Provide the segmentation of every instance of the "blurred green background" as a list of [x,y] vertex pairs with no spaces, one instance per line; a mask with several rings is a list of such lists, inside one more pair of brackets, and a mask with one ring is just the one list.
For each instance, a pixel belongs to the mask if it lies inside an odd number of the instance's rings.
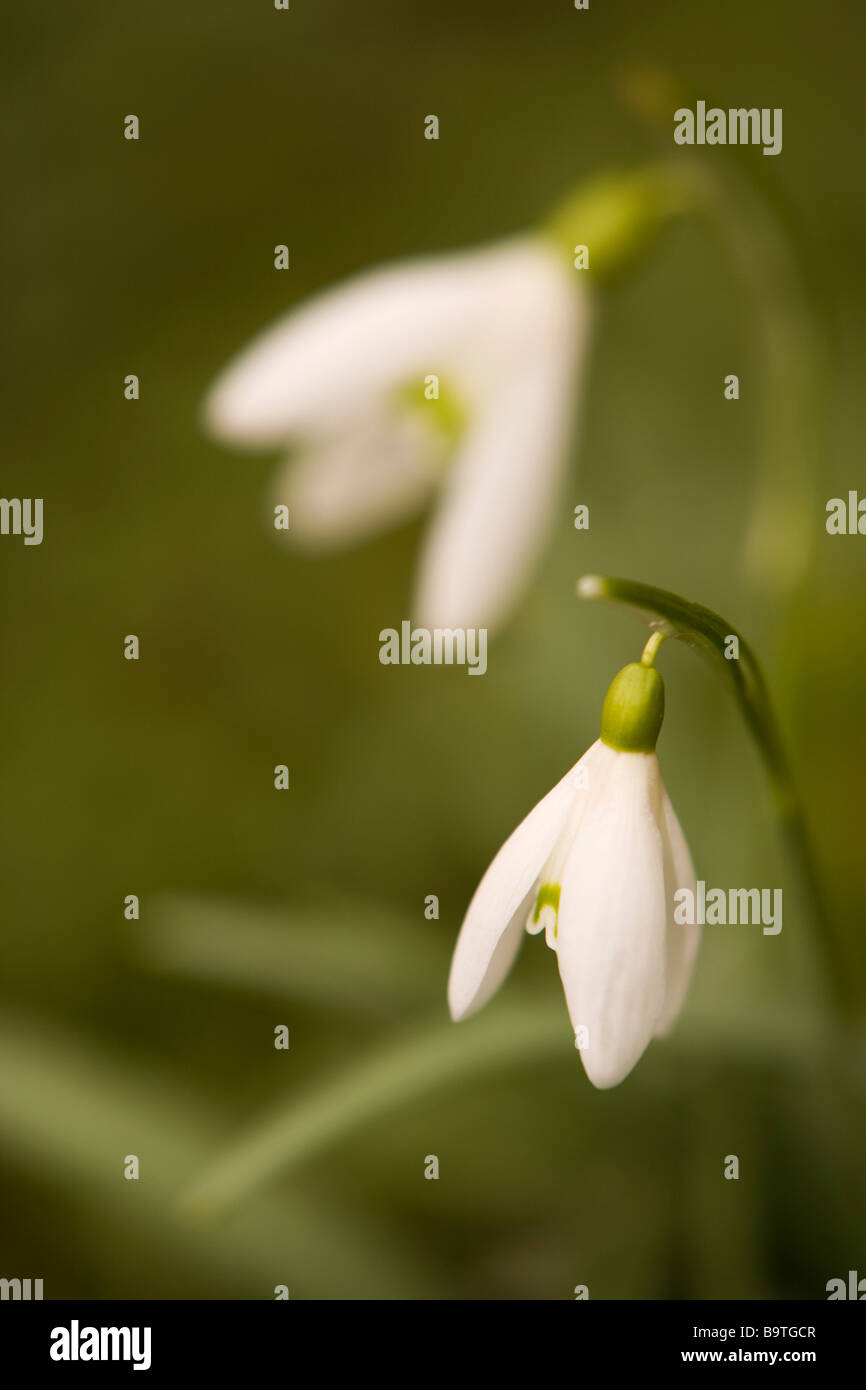
[[[485,0],[294,2],[280,14],[265,0],[63,6],[37,1],[6,16],[1,132],[5,175],[3,495],[45,497],[44,545],[1,537],[4,905],[0,1023],[0,1276],[44,1278],[46,1297],[271,1298],[278,1283],[300,1298],[568,1299],[584,1283],[592,1298],[825,1297],[826,1280],[866,1266],[863,848],[866,539],[825,534],[825,500],[864,487],[863,24],[856,1],[704,5]],[[296,554],[269,531],[264,504],[276,457],[220,450],[199,429],[202,394],[228,357],[281,310],[354,270],[401,255],[469,246],[526,227],[586,175],[674,153],[671,109],[657,125],[640,95],[668,80],[718,105],[783,107],[784,153],[705,151],[733,209],[759,199],[797,273],[810,365],[771,364],[764,335],[773,274],[750,283],[717,218],[692,217],[668,229],[646,262],[602,301],[560,521],[512,624],[492,642],[484,681],[456,669],[381,667],[377,632],[405,618],[421,519],[367,545],[320,558]],[[837,926],[832,948],[851,990],[844,1020],[825,989],[796,874],[784,857],[759,761],[726,691],[692,654],[669,643],[659,661],[669,689],[662,767],[701,876],[711,885],[784,887],[784,929],[709,928],[682,1021],[614,1092],[593,1091],[575,1054],[553,958],[529,940],[505,989],[479,1018],[453,1028],[444,1005],[449,955],[468,900],[493,851],[595,736],[605,687],[644,639],[633,616],[577,603],[573,581],[594,570],[658,583],[720,610],[763,656],[805,794]],[[798,589],[782,594],[744,572],[742,550],[763,475],[785,515],[789,449],[811,479],[808,564]],[[233,1153],[232,1201],[183,1203]],[[271,1158],[257,1169],[245,1138],[265,1127]],[[273,245],[290,244],[292,271],[274,272]],[[124,634],[140,635],[141,661],[122,660]],[[273,791],[273,766],[291,766],[291,791]],[[126,373],[141,375],[141,401],[123,400]],[[138,144],[121,139],[128,112],[142,119]],[[740,373],[740,402],[723,400],[726,373]],[[422,139],[427,112],[441,117],[439,143]],[[141,895],[141,920],[123,920],[126,894]],[[576,503],[590,505],[589,532],[571,526]],[[740,1181],[723,1180],[725,1155],[740,1156]],[[290,1051],[274,1051],[273,1028],[290,1027]],[[439,1155],[440,1181],[424,1180],[425,1155]],[[128,1153],[141,1161],[140,1182],[122,1178]],[[424,896],[436,893],[441,919],[425,921]]]

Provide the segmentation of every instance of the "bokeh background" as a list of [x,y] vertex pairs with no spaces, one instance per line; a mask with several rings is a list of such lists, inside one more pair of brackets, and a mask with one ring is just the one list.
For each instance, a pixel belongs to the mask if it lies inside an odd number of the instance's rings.
[[[866,538],[826,536],[825,500],[864,487],[863,25],[856,1],[695,4],[490,0],[294,1],[285,15],[263,0],[59,6],[36,0],[4,20],[4,495],[45,497],[44,545],[0,538],[3,917],[0,1004],[0,1276],[43,1277],[46,1297],[270,1298],[279,1283],[301,1298],[560,1299],[586,1283],[593,1298],[824,1297],[828,1279],[866,1268],[863,848]],[[217,448],[199,428],[201,397],[226,358],[281,310],[354,270],[401,255],[469,246],[528,226],[587,175],[673,155],[671,90],[712,102],[784,108],[784,152],[705,150],[722,211],[680,220],[600,305],[580,424],[555,529],[514,621],[493,641],[483,681],[456,669],[381,667],[377,632],[405,618],[420,521],[329,557],[296,554],[268,529],[265,502],[276,459]],[[700,876],[712,885],[783,887],[784,931],[772,938],[751,927],[709,929],[681,1025],[612,1093],[594,1091],[575,1056],[554,962],[539,940],[528,941],[505,989],[479,1018],[454,1028],[443,1001],[450,953],[468,899],[499,842],[595,736],[605,686],[644,639],[633,615],[578,603],[573,582],[586,571],[622,574],[676,590],[723,612],[763,657],[804,793],[836,926],[820,951],[754,749],[727,691],[691,652],[668,643],[661,656],[669,709],[659,752]],[[760,496],[767,530],[795,504],[807,506],[807,537],[788,535],[798,582],[781,587],[742,554]],[[848,984],[843,1006],[825,983],[825,954]],[[273,245],[291,245],[291,272],[273,270]],[[122,660],[124,634],[140,635],[141,661]],[[291,791],[273,790],[273,766],[291,766]],[[141,401],[123,400],[126,373],[141,375]],[[141,116],[140,142],[121,139],[128,112]],[[726,373],[740,373],[741,400],[723,400]],[[576,503],[590,505],[589,532],[571,526]],[[439,142],[422,139],[427,112],[441,119]],[[140,1182],[123,1180],[124,1157],[140,1156]],[[141,895],[141,920],[123,919],[128,893]],[[740,1156],[740,1180],[722,1178],[727,1154]],[[288,1053],[272,1047],[279,1023],[292,1030]],[[439,895],[440,920],[424,920],[425,895]],[[439,1156],[440,1181],[424,1180],[425,1155]]]

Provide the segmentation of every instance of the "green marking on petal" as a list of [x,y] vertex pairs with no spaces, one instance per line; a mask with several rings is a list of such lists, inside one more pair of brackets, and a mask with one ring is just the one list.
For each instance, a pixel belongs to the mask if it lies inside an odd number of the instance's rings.
[[451,449],[456,446],[466,427],[468,412],[460,394],[450,381],[432,373],[403,383],[393,394],[394,405],[401,415],[414,418],[433,433],[440,443]]
[[556,883],[546,883],[541,885],[537,896],[533,918],[533,924],[537,923],[544,907],[549,906],[553,908],[556,920],[554,930],[554,938],[558,934],[558,916],[561,892],[561,885]]

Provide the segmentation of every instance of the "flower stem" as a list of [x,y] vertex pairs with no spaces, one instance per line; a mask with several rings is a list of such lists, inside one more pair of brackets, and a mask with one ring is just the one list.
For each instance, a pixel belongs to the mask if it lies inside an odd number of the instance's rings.
[[[684,204],[694,213],[704,212],[719,234],[731,267],[748,293],[757,341],[756,355],[762,366],[763,391],[759,405],[761,434],[755,492],[742,549],[746,577],[764,593],[791,596],[805,577],[815,551],[815,529],[809,522],[815,506],[827,412],[825,364],[830,333],[811,283],[814,254],[767,168],[768,161],[749,159],[742,148],[729,146],[684,156],[681,150],[673,164]],[[702,94],[661,69],[634,69],[624,74],[623,96],[630,107],[669,141],[670,111],[693,106]]]
[[662,643],[665,639],[665,634],[659,629],[655,629],[645,644],[641,657],[641,664],[648,666],[653,666],[656,655]]

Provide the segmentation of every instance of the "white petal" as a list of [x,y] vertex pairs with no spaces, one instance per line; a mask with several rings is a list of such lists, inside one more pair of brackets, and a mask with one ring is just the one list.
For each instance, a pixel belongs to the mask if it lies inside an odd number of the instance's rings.
[[413,613],[423,626],[494,627],[503,619],[525,582],[550,523],[565,460],[575,407],[576,369],[588,323],[587,305],[556,262],[546,266],[543,259],[532,268],[536,291],[525,307],[514,339],[518,349],[478,414],[456,457],[441,506],[434,518],[422,556]]
[[456,343],[468,363],[479,360],[472,347],[477,328],[486,324],[502,302],[507,303],[510,289],[534,242],[521,238],[471,252],[406,261],[361,274],[288,313],[244,350],[218,378],[204,406],[207,425],[218,438],[255,447],[277,444],[295,435],[340,433],[366,405],[395,386],[447,370]]
[[692,895],[692,902],[696,901],[696,880],[690,853],[670,800],[663,788],[662,793],[662,833],[665,846],[665,891],[667,907],[666,946],[666,989],[663,1009],[655,1030],[656,1036],[662,1036],[670,1030],[679,1012],[689,984],[700,939],[700,927],[696,924],[679,924],[674,921],[674,895],[678,889],[689,889]]
[[473,896],[460,931],[453,958],[448,989],[449,1005],[453,1019],[464,1018],[484,1005],[505,978],[520,945],[529,897],[536,889],[538,876],[568,815],[581,775],[577,770],[591,765],[598,745],[593,745],[576,765],[553,788],[524,819],[496,855]]
[[616,1085],[629,1073],[649,1043],[664,1001],[666,914],[663,841],[660,826],[662,785],[655,754],[614,753],[616,761],[602,784],[601,796],[584,820],[562,873],[557,948],[557,959],[575,1035],[586,1029],[586,1044],[580,1052],[589,1079],[600,1089]]
[[[575,792],[569,812],[550,854],[540,873],[538,886],[548,885],[561,887],[564,870],[582,826],[594,814],[594,810],[603,800],[608,779],[617,764],[617,753],[598,739],[579,763],[580,773],[575,773]],[[525,930],[534,936],[544,929],[547,946],[555,952],[558,942],[558,910],[549,903],[539,909],[536,898],[530,898]],[[590,754],[592,754],[590,775]]]
[[399,414],[380,405],[359,416],[349,431],[316,444],[281,470],[274,491],[274,501],[289,506],[291,538],[312,545],[332,545],[373,535],[416,511],[426,500],[442,473],[445,443],[416,416]]

